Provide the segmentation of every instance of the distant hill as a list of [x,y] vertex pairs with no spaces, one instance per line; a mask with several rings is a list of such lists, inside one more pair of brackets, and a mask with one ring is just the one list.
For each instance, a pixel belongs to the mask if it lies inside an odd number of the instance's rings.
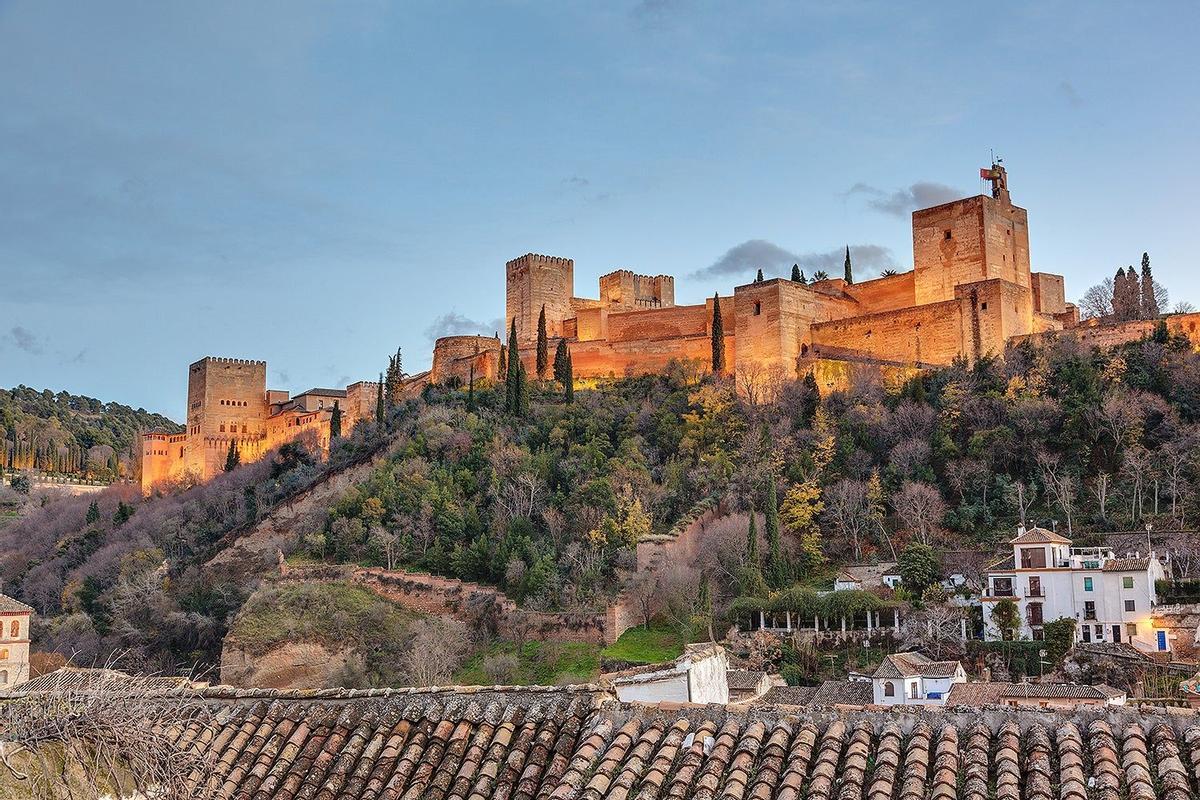
[[137,437],[140,432],[157,428],[177,433],[183,428],[165,416],[113,402],[107,402],[63,391],[37,390],[23,385],[9,390],[0,389],[0,438],[3,442],[2,464],[5,469],[33,469],[106,479],[122,476],[132,476]]

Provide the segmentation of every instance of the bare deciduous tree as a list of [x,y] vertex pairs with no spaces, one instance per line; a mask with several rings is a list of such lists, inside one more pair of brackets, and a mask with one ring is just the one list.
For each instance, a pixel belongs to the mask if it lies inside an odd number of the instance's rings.
[[471,643],[470,633],[463,623],[449,618],[430,617],[421,620],[413,625],[413,635],[408,648],[401,659],[400,667],[412,686],[444,685],[460,665]]
[[860,561],[863,556],[863,540],[870,532],[873,520],[870,511],[866,485],[863,481],[843,480],[825,490],[824,494],[825,507],[822,515],[827,524],[833,527],[835,533],[848,539],[855,560]]
[[188,736],[168,737],[162,731],[191,726],[201,730],[214,724],[209,708],[190,687],[166,688],[160,679],[126,675],[109,668],[88,673],[86,680],[53,686],[47,690],[15,696],[0,702],[0,769],[29,797],[42,800],[107,796],[148,797],[169,800],[212,797],[216,786],[205,780],[211,775],[211,751],[180,744],[196,741]]
[[926,603],[922,608],[912,611],[906,615],[900,629],[901,646],[912,649],[920,649],[935,660],[954,659],[960,658],[964,652],[961,623],[963,616],[960,608],[944,603]]
[[1042,473],[1043,483],[1066,519],[1068,536],[1073,533],[1073,522],[1076,498],[1078,491],[1078,477],[1061,463],[1059,456],[1042,452],[1037,455],[1037,461]]
[[923,544],[929,544],[937,531],[946,512],[946,504],[936,487],[926,483],[914,481],[905,481],[899,490],[892,495],[890,501],[894,510],[917,540]]

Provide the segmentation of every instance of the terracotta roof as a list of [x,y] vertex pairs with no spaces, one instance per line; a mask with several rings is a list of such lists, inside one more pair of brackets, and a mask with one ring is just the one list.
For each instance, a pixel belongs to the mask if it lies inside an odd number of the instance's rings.
[[933,661],[922,654],[914,652],[908,652],[888,655],[872,676],[878,678],[901,678],[917,675],[928,678],[944,678],[951,677],[956,673],[959,666],[959,661]]
[[1150,562],[1149,558],[1144,557],[1140,558],[1129,557],[1125,558],[1116,558],[1105,560],[1101,571],[1108,572],[1136,571],[1143,572],[1147,570]]
[[1007,700],[1024,699],[1039,700],[1043,699],[1106,700],[1126,696],[1125,692],[1103,684],[1094,686],[1078,684],[1044,683],[971,682],[954,685],[947,697],[947,706],[978,706],[1001,705]]
[[1037,544],[1041,543],[1058,544],[1070,544],[1071,540],[1048,529],[1037,527],[1029,529],[1010,540],[1010,544]]
[[64,666],[9,689],[9,694],[20,695],[49,691],[88,692],[118,690],[127,685],[136,684],[143,689],[151,691],[166,691],[190,687],[191,683],[187,678],[164,676],[133,676],[117,670],[84,668]]
[[818,712],[760,707],[737,713],[718,706],[621,704],[603,700],[592,688],[481,687],[476,689],[277,692],[206,690],[200,695],[217,708],[214,723],[164,732],[182,749],[207,755],[210,767],[190,775],[193,786],[214,786],[219,797],[288,800],[303,798],[473,800],[683,800],[689,798],[748,800],[861,798],[998,799],[1005,800],[1119,798],[1182,800],[1193,796],[1192,777],[1200,772],[1200,721],[1188,710],[1169,715],[1109,707],[1066,713],[1027,709],[997,709],[992,715],[932,708]]
[[767,690],[755,705],[807,706],[819,688],[812,686],[776,686]]
[[1001,704],[1001,691],[1009,684],[1001,682],[982,682],[974,682],[958,683],[953,685],[946,697],[946,703],[947,707],[962,706],[988,706]]
[[767,673],[760,671],[736,670],[728,670],[726,674],[728,688],[732,690],[751,690],[757,688],[762,680],[767,677]]
[[874,700],[872,683],[867,681],[845,681],[827,680],[822,683],[806,705],[811,708],[827,708],[835,706],[862,706],[871,704]]
[[0,613],[33,613],[33,608],[13,598],[0,593]]
[[345,390],[322,388],[313,388],[295,396],[299,397],[307,395],[318,396],[324,396],[338,398],[344,398],[348,396]]

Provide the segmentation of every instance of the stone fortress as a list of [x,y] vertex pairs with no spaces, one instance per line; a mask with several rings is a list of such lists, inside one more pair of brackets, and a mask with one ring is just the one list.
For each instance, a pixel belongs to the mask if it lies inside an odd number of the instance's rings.
[[205,357],[189,366],[186,426],[184,433],[172,434],[157,432],[142,434],[141,483],[144,492],[163,482],[189,478],[203,483],[222,471],[232,442],[236,443],[242,462],[255,461],[271,449],[310,433],[324,452],[328,449],[335,402],[342,413],[342,431],[348,433],[360,419],[374,417],[378,383],[365,381],[354,383],[343,390],[315,388],[291,398],[287,391],[266,389],[266,361]]
[[[842,388],[866,375],[897,383],[925,369],[1002,353],[1011,342],[1068,331],[1090,345],[1107,346],[1148,336],[1157,322],[1150,320],[1119,322],[1080,319],[1076,306],[1066,302],[1063,276],[1031,270],[1027,211],[1011,202],[1005,167],[997,163],[979,172],[992,183],[991,195],[977,195],[912,212],[913,270],[855,282],[848,264],[845,276],[804,283],[778,277],[737,286],[720,300],[727,370],[743,381],[770,377],[797,378],[812,373],[823,391]],[[710,363],[714,300],[677,306],[672,276],[645,276],[621,269],[599,277],[599,299],[576,297],[572,259],[530,253],[506,263],[505,325],[515,322],[521,359],[531,374],[534,370],[538,320],[544,308],[551,354],[560,338],[568,343],[576,379],[597,379],[658,372],[674,361],[695,363],[706,369]],[[264,361],[204,358],[189,367],[187,429],[181,434],[150,433],[143,436],[142,488],[188,475],[205,481],[221,471],[232,440],[246,462],[277,446],[312,431],[323,449],[328,447],[330,417],[335,400],[343,411],[342,430],[348,433],[356,422],[373,416],[377,383],[358,382],[342,390],[312,389],[291,399],[287,393],[266,389]],[[427,385],[498,379],[504,342],[497,336],[457,335],[436,340],[430,370],[405,377],[405,394],[416,395]],[[1200,314],[1174,314],[1167,318],[1168,328],[1200,345]]]
[[[842,388],[864,372],[899,381],[925,368],[945,366],[960,356],[971,362],[989,354],[1002,355],[1010,342],[1070,329],[1094,344],[1110,344],[1142,337],[1153,328],[1153,321],[1111,324],[1080,320],[1077,308],[1065,300],[1064,277],[1031,269],[1027,210],[1011,203],[1005,167],[998,163],[979,171],[992,185],[991,195],[973,196],[912,212],[913,270],[855,282],[849,268],[844,276],[805,283],[777,278],[740,285],[720,300],[727,369],[737,375],[799,377],[812,372],[822,388]],[[659,371],[673,360],[711,361],[712,299],[697,305],[675,305],[674,278],[666,275],[647,276],[620,269],[599,278],[599,299],[577,297],[574,290],[574,263],[571,259],[530,253],[506,263],[506,322],[515,321],[521,358],[532,374],[539,316],[544,308],[551,352],[560,337],[568,341],[576,379],[615,377]],[[409,378],[414,385],[496,377],[502,341],[484,336],[455,336],[436,341],[432,371]],[[1168,326],[1196,340],[1197,315],[1173,315]]]

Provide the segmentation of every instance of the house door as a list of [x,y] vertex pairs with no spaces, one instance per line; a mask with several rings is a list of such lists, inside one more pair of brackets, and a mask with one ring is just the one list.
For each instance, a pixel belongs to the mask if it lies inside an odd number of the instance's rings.
[[1167,640],[1166,631],[1161,630],[1156,632],[1158,651],[1167,651]]
[[1091,627],[1088,625],[1083,625],[1081,629],[1082,639],[1083,643],[1091,643]]
[[1121,625],[1112,625],[1113,643],[1121,643]]

